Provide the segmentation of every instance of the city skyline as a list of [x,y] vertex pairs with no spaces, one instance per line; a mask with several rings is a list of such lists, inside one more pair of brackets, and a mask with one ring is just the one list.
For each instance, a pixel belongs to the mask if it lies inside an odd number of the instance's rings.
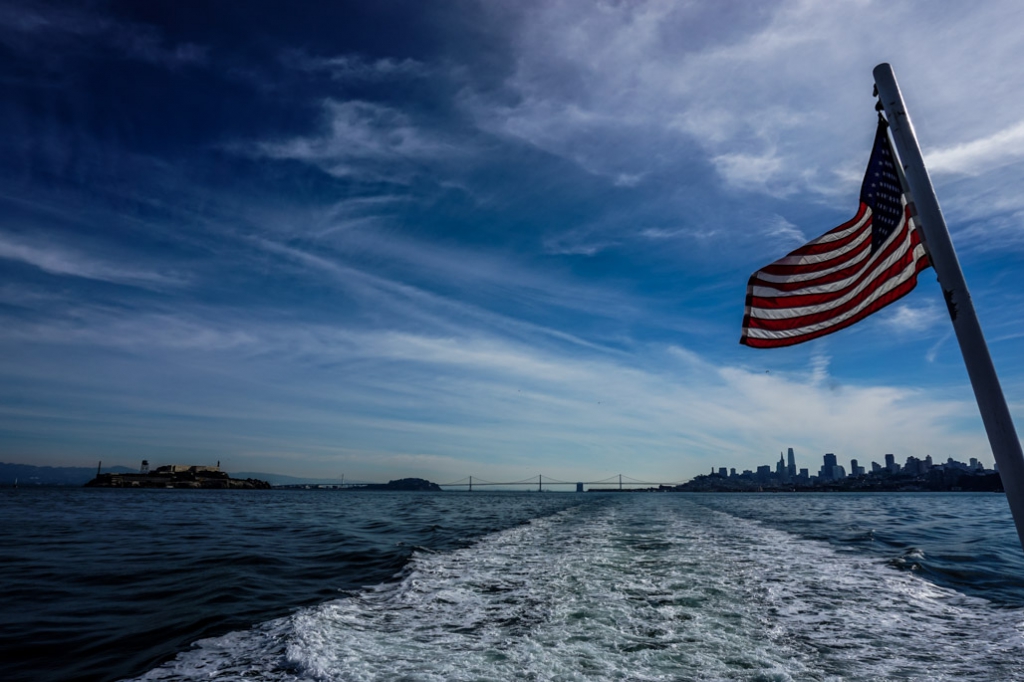
[[934,469],[948,468],[981,473],[997,472],[998,468],[993,462],[993,469],[989,470],[979,458],[970,457],[967,462],[962,462],[949,455],[944,462],[936,463],[930,453],[923,458],[908,454],[903,465],[899,464],[894,453],[885,453],[881,459],[884,464],[874,460],[870,461],[870,469],[860,464],[857,457],[849,458],[850,468],[848,473],[835,453],[823,453],[822,464],[814,475],[811,467],[799,468],[796,464],[794,448],[790,447],[785,454],[780,450],[780,457],[773,470],[770,464],[760,465],[753,470],[747,469],[738,472],[735,467],[712,467],[711,474],[730,479],[747,478],[751,480],[784,484],[797,482],[804,483],[827,482],[881,473],[914,475],[924,475]]

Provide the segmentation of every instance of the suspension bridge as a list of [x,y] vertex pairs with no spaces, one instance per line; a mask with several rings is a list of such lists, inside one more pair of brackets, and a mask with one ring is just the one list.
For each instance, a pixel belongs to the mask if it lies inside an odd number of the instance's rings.
[[[578,491],[584,491],[585,488],[594,491],[623,491],[641,487],[671,487],[685,483],[688,479],[670,482],[642,480],[620,474],[613,475],[603,479],[576,481],[558,479],[540,474],[523,479],[510,481],[493,481],[470,475],[455,481],[436,484],[446,490],[471,492],[482,489],[504,489],[509,490],[534,488],[538,491],[555,488],[574,487]],[[336,482],[320,480],[315,482],[277,485],[274,488],[316,488],[339,489],[358,488],[383,485],[381,482],[345,479],[344,475]]]
[[590,486],[590,490],[621,490],[642,486],[676,486],[686,481],[661,482],[639,480],[620,474],[614,475],[604,479],[593,481],[569,481],[547,477],[539,473],[536,477],[531,477],[516,481],[505,481],[495,482],[471,476],[449,483],[439,483],[440,488],[471,491],[475,488],[511,488],[536,486],[538,491],[543,491],[545,485],[549,486],[576,486],[577,490],[582,490],[584,486]]

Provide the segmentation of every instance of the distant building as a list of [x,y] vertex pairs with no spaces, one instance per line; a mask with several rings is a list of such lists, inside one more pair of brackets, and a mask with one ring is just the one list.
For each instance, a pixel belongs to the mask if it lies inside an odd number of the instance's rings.
[[149,473],[150,467],[148,460],[142,460],[140,470],[140,474],[144,475]]
[[788,450],[788,473],[791,478],[795,478],[797,475],[797,470],[795,460],[794,450],[790,447]]
[[756,476],[758,480],[763,481],[768,481],[771,477],[772,474],[770,465],[763,465],[757,467]]
[[803,481],[808,481],[810,477],[809,473],[809,469],[805,468],[800,468],[798,477]]
[[720,467],[718,470],[718,475],[722,477],[722,478],[726,478],[728,475],[728,469],[725,467]]
[[885,454],[885,468],[892,473],[898,473],[900,469],[899,465],[895,462],[895,458],[893,454],[889,453],[890,454]]
[[735,468],[731,468],[730,471],[730,478],[733,478],[737,476],[736,470]]
[[819,471],[819,478],[826,480],[833,480],[835,476],[835,471],[837,464],[837,460],[835,454],[831,453],[826,453],[823,458],[824,462],[823,465]]
[[902,471],[908,475],[915,476],[920,474],[920,460],[913,456],[908,456]]
[[217,466],[186,465],[165,465],[157,468],[155,474],[175,474],[180,473],[219,472],[221,467]]
[[780,452],[780,458],[776,465],[776,474],[781,482],[786,482],[789,480],[788,469],[783,456],[783,452]]
[[851,468],[850,475],[856,477],[860,476],[864,476],[866,472],[864,467],[858,465],[858,459],[851,459]]
[[882,467],[877,462],[873,461],[872,461],[871,465],[872,471],[872,473],[877,473],[881,471],[882,471]]

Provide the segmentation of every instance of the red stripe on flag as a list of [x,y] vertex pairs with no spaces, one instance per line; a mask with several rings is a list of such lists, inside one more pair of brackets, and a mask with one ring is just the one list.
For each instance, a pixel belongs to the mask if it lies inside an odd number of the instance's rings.
[[[751,317],[748,328],[776,331],[796,329],[820,323],[839,316],[855,309],[874,294],[881,285],[895,278],[914,262],[913,252],[909,252],[872,279],[872,286],[867,287],[849,300],[840,305],[822,311],[799,316],[779,319]],[[755,299],[754,307],[758,307]]]
[[[892,240],[883,251],[878,253],[865,264],[859,264],[850,275],[859,271],[860,275],[843,288],[828,292],[802,295],[798,294],[774,297],[754,296],[751,305],[763,309],[781,309],[820,305],[839,299],[864,282],[870,275],[874,264],[882,262],[891,256],[903,245],[909,243],[904,259],[912,259],[913,248],[920,242],[916,231],[910,231],[909,236],[904,234],[910,230],[906,224],[896,240]],[[800,286],[788,290],[797,292],[810,289],[825,283],[820,280],[799,282]],[[774,288],[775,285],[762,283],[758,285]]]
[[[786,276],[826,270],[856,257],[871,247],[871,241],[869,237],[852,247],[846,245],[846,251],[837,253],[831,258],[823,258],[817,262],[807,263],[782,263],[777,261],[763,268],[757,272],[771,275]],[[870,232],[870,222],[862,230]],[[862,231],[858,231],[858,237]]]
[[[917,274],[930,266],[927,255],[917,261],[914,275],[905,282],[886,294],[857,314],[833,326],[803,335],[788,337],[770,338],[748,337],[745,332],[740,342],[745,345],[756,348],[769,348],[782,347],[794,345],[825,336],[850,326],[894,302],[908,293],[917,285]],[[744,328],[748,327],[749,316],[744,316]]]

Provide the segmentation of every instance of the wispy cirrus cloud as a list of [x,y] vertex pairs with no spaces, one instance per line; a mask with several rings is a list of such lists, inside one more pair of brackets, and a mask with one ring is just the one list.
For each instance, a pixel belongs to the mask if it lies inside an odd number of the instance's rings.
[[1024,159],[1024,121],[995,132],[985,137],[929,151],[924,160],[929,171],[939,174],[945,173],[975,175],[996,169],[1003,165]]
[[[435,333],[464,334],[469,330],[507,335],[512,338],[530,338],[536,343],[559,343],[603,353],[619,353],[617,349],[588,340],[555,327],[536,323],[493,308],[486,301],[474,303],[472,297],[453,297],[351,265],[329,253],[319,253],[255,237],[252,242],[265,251],[302,265],[304,269],[326,274],[361,305],[374,311],[374,317],[384,315],[394,329],[428,329]],[[640,314],[631,299],[598,287],[584,287],[521,269],[512,262],[506,270],[498,259],[468,259],[465,254],[443,252],[428,247],[421,253],[385,251],[436,278],[443,270],[447,286],[454,284],[502,298],[506,306],[511,303],[521,307],[545,306],[600,317],[614,317],[626,321]]]
[[[40,39],[73,44],[78,50],[91,51],[114,49],[129,58],[171,68],[206,64],[209,57],[209,47],[191,43],[170,43],[157,27],[120,20],[90,11],[84,7],[60,6],[29,2],[16,5],[0,4],[0,41],[20,50],[35,50]],[[45,59],[52,60],[60,57],[59,53],[50,52]]]
[[409,77],[423,77],[431,74],[432,68],[420,61],[409,58],[400,59],[390,58],[368,59],[360,54],[344,54],[332,56],[314,56],[302,50],[289,50],[280,55],[281,62],[285,67],[313,74],[321,74],[338,81],[367,81],[390,80]]
[[914,306],[904,303],[893,305],[884,315],[883,320],[885,325],[895,332],[900,334],[921,333],[931,328],[945,319],[945,314],[932,302],[921,306]]
[[796,247],[808,242],[808,237],[795,225],[783,217],[778,215],[765,223],[763,231],[769,237],[779,241],[785,246]]
[[125,266],[119,263],[97,258],[71,249],[66,246],[21,239],[10,235],[0,234],[0,258],[25,263],[53,275],[70,276],[122,284],[145,287],[181,286],[185,281],[179,276]]
[[[964,402],[899,387],[840,385],[829,376],[827,355],[818,354],[804,371],[767,374],[718,362],[682,347],[667,346],[637,354],[613,355],[540,345],[476,331],[442,335],[384,330],[357,330],[228,316],[209,310],[205,316],[145,315],[112,321],[106,312],[92,322],[79,316],[71,326],[47,321],[21,329],[0,331],[0,344],[32,337],[36,344],[88,343],[98,348],[127,348],[141,365],[132,372],[133,381],[90,397],[92,410],[105,402],[126,400],[149,416],[135,423],[150,436],[192,422],[202,435],[212,415],[240,426],[237,433],[216,432],[217,448],[238,462],[251,447],[248,423],[269,435],[258,440],[264,458],[273,447],[283,463],[296,451],[315,453],[343,441],[348,461],[374,472],[391,458],[422,455],[432,459],[432,475],[455,478],[488,470],[521,477],[523,469],[557,476],[606,471],[651,476],[653,480],[680,480],[719,464],[749,467],[762,463],[778,446],[795,446],[803,462],[826,451],[870,461],[886,452],[975,452],[983,443],[982,433],[964,434],[957,427],[966,411]],[[177,367],[173,382],[161,379],[159,392],[138,381],[169,365]],[[219,379],[216,394],[196,390],[213,370]],[[304,433],[300,442],[277,436],[299,427]],[[623,459],[627,453],[644,453],[630,470]],[[117,361],[97,351],[96,363]],[[194,396],[187,404],[175,398],[178,394]],[[21,422],[19,432],[32,429],[31,422]],[[3,360],[4,373],[17,372]],[[161,422],[170,409],[172,423]],[[63,402],[82,399],[70,393]]]
[[238,152],[282,160],[293,160],[312,164],[337,177],[358,180],[362,178],[405,184],[422,171],[424,164],[466,156],[472,148],[466,142],[437,132],[415,122],[409,113],[395,108],[371,102],[354,100],[347,101],[327,100],[322,105],[322,130],[313,134],[281,140],[236,144],[229,147]]

